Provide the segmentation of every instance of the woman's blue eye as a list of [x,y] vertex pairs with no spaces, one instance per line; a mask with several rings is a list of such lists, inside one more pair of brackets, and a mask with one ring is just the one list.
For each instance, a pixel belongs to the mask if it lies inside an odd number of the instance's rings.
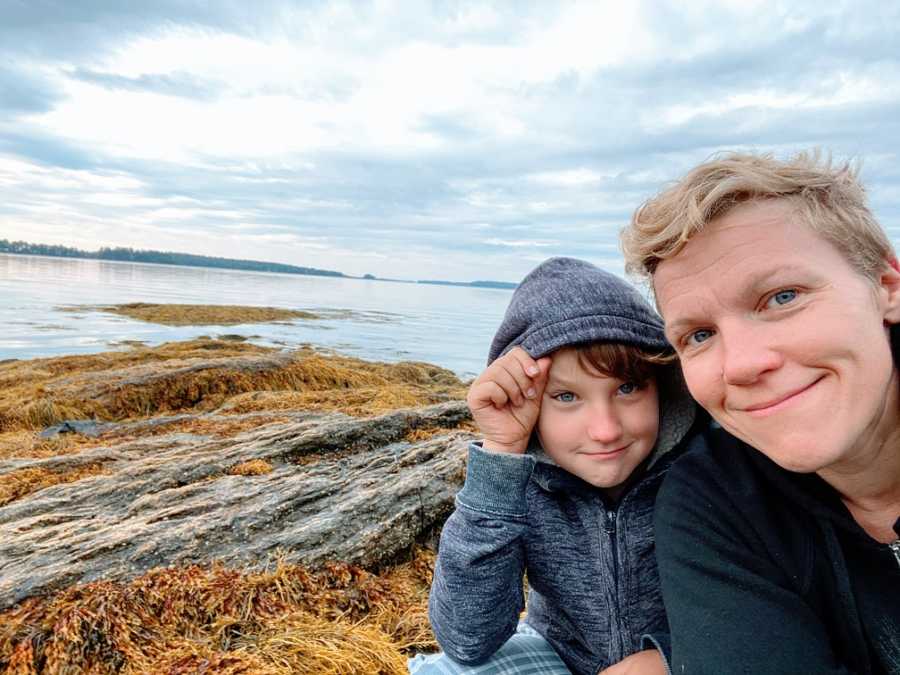
[[638,387],[634,382],[626,382],[618,387],[618,392],[625,395],[633,393],[637,391]]
[[687,338],[688,343],[698,344],[704,342],[714,335],[712,331],[703,329],[692,332]]
[[575,401],[575,394],[571,392],[563,392],[554,396],[558,401],[566,403],[573,402]]
[[789,303],[795,299],[797,295],[797,291],[794,289],[785,289],[773,294],[767,304],[771,306],[773,302],[778,305],[784,305]]

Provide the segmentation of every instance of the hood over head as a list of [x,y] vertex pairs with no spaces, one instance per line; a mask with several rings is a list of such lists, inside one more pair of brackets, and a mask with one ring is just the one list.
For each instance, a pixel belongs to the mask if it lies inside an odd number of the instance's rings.
[[[561,348],[593,342],[608,342],[632,345],[650,352],[666,352],[672,349],[665,336],[661,318],[635,287],[619,277],[582,260],[564,257],[547,259],[526,276],[514,292],[504,318],[493,339],[488,358],[488,364],[518,345],[534,358],[545,356]],[[657,384],[660,398],[660,430],[649,464],[676,445],[685,435],[694,421],[696,405],[686,389],[678,362],[661,367]],[[529,451],[540,461],[553,463],[534,441]]]

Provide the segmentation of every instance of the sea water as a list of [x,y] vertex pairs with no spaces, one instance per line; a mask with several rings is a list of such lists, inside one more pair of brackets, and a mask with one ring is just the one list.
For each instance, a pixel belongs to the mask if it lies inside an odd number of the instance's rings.
[[[491,339],[511,297],[511,290],[449,286],[93,260],[0,254],[0,360],[94,352],[125,348],[122,342],[138,340],[150,345],[202,336],[241,335],[258,344],[292,347],[307,343],[361,358],[394,362],[405,360],[425,361],[448,368],[467,379],[482,370]],[[163,326],[98,311],[65,311],[80,306],[100,306],[133,302],[270,306],[322,313],[323,319],[225,326]]]

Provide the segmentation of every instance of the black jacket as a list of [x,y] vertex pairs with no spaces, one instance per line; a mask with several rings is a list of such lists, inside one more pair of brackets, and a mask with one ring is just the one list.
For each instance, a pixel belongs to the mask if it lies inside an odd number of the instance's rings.
[[834,490],[815,474],[795,474],[782,469],[763,455],[720,429],[713,429],[672,467],[656,501],[655,523],[660,577],[671,630],[673,673],[722,675],[730,673],[783,674],[900,673],[900,541],[893,547],[876,542],[858,526]]

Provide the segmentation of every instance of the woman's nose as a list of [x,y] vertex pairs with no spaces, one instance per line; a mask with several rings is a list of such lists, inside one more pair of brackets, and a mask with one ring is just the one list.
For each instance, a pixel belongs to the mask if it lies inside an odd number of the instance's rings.
[[722,343],[722,376],[725,383],[734,386],[750,385],[756,382],[766,373],[779,368],[783,360],[778,351],[772,349],[763,326],[758,328],[744,323],[721,327],[719,338]]

